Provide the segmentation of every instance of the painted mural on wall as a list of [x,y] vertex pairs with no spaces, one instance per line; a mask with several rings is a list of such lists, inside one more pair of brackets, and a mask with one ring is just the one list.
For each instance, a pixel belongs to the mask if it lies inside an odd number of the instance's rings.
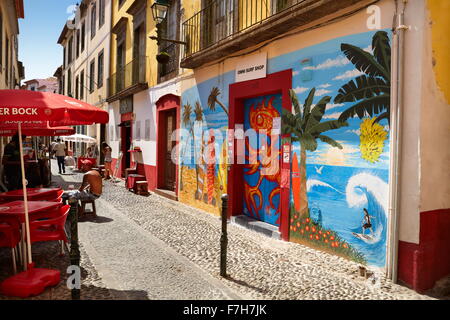
[[[291,134],[292,152],[290,216],[290,240],[339,255],[364,264],[381,267],[386,264],[386,248],[389,160],[390,41],[387,31],[371,31],[330,40],[316,45],[278,56],[268,60],[268,74],[292,68],[293,73],[292,88],[290,92],[293,108],[291,113],[283,112],[276,93],[271,95],[249,98],[244,103],[246,109],[244,125],[245,129],[263,127],[270,129],[274,118],[282,116],[282,133]],[[189,132],[181,141],[181,154],[179,199],[183,202],[216,214],[220,214],[220,195],[227,191],[226,132],[228,125],[228,88],[235,80],[233,70],[185,89],[182,94],[182,128]],[[245,164],[243,181],[246,185],[243,197],[245,214],[277,226],[280,216],[279,174],[261,177],[258,172],[261,168],[261,160],[257,164]],[[259,161],[260,140],[246,145],[246,159],[256,154]],[[263,115],[260,125],[251,118],[258,114]],[[267,137],[266,142],[279,144]],[[216,163],[207,160],[216,158]]]
[[[187,132],[181,142],[181,153],[180,180],[179,199],[183,202],[218,215],[221,207],[221,195],[227,191],[227,165],[226,159],[227,155],[226,140],[226,131],[228,127],[228,110],[221,100],[221,90],[212,82],[208,82],[183,95],[182,116],[182,127]],[[203,102],[202,97],[206,98]]]
[[[293,88],[290,93],[294,111],[283,114],[283,133],[291,135],[293,150],[291,189],[290,240],[337,254],[364,264],[381,267],[386,264],[386,247],[389,153],[390,47],[388,33],[380,30],[367,40],[367,46],[357,46],[339,39],[327,43],[327,50],[313,57],[314,63],[294,69]],[[367,37],[367,33],[360,36]]]

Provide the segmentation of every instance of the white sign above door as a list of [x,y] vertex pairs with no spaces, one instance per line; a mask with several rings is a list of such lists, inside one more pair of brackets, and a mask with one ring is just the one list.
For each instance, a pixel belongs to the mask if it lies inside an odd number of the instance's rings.
[[265,78],[267,74],[267,51],[262,53],[256,54],[246,57],[242,59],[236,64],[235,77],[235,81],[238,82],[256,79]]

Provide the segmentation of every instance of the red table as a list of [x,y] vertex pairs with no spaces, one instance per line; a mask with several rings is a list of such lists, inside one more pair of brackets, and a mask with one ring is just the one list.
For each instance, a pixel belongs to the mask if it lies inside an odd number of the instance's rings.
[[[0,204],[0,217],[3,215],[15,216],[21,220],[21,223],[25,221],[24,213],[25,215],[24,201],[20,200],[21,201],[16,201]],[[53,209],[63,205],[59,202],[45,201],[28,201],[28,211],[30,216],[34,213]]]
[[[14,201],[9,203],[0,204],[0,217],[5,216],[14,217],[18,219],[22,225],[22,240],[23,258],[23,266],[27,265],[26,258],[25,228],[25,201]],[[28,201],[28,210],[29,216],[35,213],[39,212],[53,209],[63,205],[59,202],[43,201]]]
[[[61,188],[28,188],[27,191],[28,198],[29,200],[52,199],[56,199]],[[16,190],[0,193],[0,201],[8,201],[8,202],[16,200],[23,200],[23,189],[18,189],[20,190]]]
[[135,183],[138,181],[146,181],[146,180],[145,176],[137,174],[129,174],[127,177],[126,185],[129,190],[134,188]]

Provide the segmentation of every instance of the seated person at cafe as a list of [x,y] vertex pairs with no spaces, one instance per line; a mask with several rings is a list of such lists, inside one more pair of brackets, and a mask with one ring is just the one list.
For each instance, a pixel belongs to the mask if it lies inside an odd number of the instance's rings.
[[95,170],[90,170],[84,174],[82,184],[78,190],[73,190],[65,191],[63,195],[63,199],[72,199],[84,201],[96,200],[101,196],[102,192],[102,178],[99,172]]
[[[20,165],[20,152],[19,137],[16,133],[11,139],[11,141],[5,146],[3,156],[2,163],[4,166],[4,174],[6,178],[8,185],[8,190],[16,190],[22,188],[22,177]],[[22,136],[23,138],[26,136]]]

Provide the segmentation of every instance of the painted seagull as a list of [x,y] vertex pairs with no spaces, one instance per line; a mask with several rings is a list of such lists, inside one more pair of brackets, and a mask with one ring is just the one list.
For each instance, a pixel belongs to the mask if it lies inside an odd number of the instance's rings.
[[322,165],[319,169],[316,165],[315,168],[315,169],[318,174],[322,174],[323,167]]

